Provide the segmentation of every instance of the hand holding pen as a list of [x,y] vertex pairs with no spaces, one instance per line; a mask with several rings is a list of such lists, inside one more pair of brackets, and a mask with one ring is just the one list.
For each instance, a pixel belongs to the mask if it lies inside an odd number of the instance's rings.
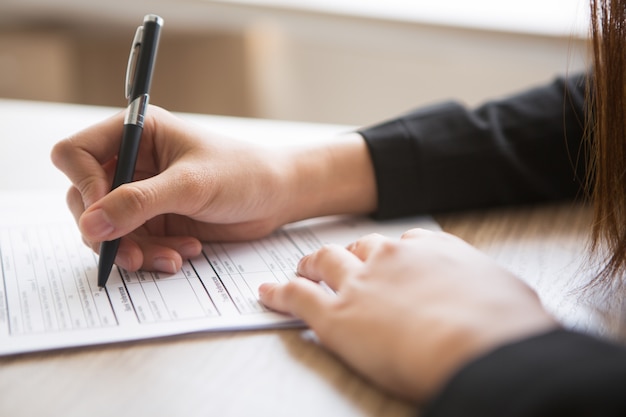
[[[144,16],[143,25],[137,28],[131,48],[126,75],[125,92],[129,103],[124,123],[122,140],[112,186],[112,190],[121,185],[132,181],[134,173],[143,127],[145,114],[149,101],[149,93],[163,19],[153,14]],[[106,241],[101,244],[98,271],[98,287],[104,287],[111,272],[119,246],[120,238],[110,241]]]
[[[203,241],[247,241],[266,236],[284,224],[308,218],[338,213],[370,213],[376,210],[376,188],[369,150],[359,133],[348,133],[304,146],[289,146],[281,147],[223,136],[180,118],[161,108],[137,106],[143,111],[147,110],[134,175],[130,172],[128,180],[136,181],[130,186],[119,186],[111,192],[112,171],[125,147],[122,142],[125,114],[120,112],[57,143],[51,153],[52,161],[72,182],[67,195],[67,202],[86,245],[97,253],[103,245],[100,263],[105,278],[115,264],[129,271],[141,269],[172,274],[179,271],[185,260],[201,254]],[[111,243],[100,243],[121,238],[119,249],[110,250]],[[132,167],[135,161],[122,165]]]

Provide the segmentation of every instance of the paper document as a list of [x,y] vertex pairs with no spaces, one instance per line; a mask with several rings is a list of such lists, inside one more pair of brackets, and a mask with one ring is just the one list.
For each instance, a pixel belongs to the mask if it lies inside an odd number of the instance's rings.
[[439,228],[431,218],[416,218],[380,223],[364,218],[338,217],[312,220],[291,225],[264,239],[241,243],[205,243],[202,255],[185,262],[181,271],[173,275],[141,271],[133,273],[117,268],[113,271],[105,289],[97,288],[97,256],[83,244],[75,224],[64,205],[63,195],[30,195],[10,194],[0,196],[0,273],[0,355],[134,340],[205,331],[271,328],[302,325],[297,319],[267,310],[258,300],[258,286],[264,282],[286,282],[294,277],[297,263],[302,256],[315,250],[325,243],[347,244],[368,233],[376,232],[395,237],[413,227]]

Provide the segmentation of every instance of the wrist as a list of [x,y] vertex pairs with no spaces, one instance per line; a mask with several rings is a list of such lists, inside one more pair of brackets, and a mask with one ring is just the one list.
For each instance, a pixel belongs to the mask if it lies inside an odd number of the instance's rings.
[[350,133],[333,138],[327,142],[293,150],[290,156],[292,176],[289,201],[290,221],[333,214],[367,214],[376,210],[377,198],[374,172],[367,146],[362,137],[356,133]]

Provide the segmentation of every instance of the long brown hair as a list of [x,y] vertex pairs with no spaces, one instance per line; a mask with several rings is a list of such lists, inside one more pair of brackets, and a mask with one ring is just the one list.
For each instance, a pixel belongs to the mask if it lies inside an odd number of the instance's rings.
[[592,194],[594,205],[594,218],[591,243],[593,253],[602,253],[606,258],[602,270],[595,282],[605,281],[626,271],[626,73],[626,0],[591,0],[591,37],[593,48],[593,70],[590,75],[590,110],[593,135],[590,158]]

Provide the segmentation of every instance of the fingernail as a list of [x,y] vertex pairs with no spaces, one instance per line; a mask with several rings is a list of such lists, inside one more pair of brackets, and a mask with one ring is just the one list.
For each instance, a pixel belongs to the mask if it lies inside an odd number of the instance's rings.
[[158,270],[159,271],[172,274],[177,272],[177,270],[175,262],[169,258],[159,257],[160,258],[155,258],[153,264],[154,269]]
[[101,240],[110,235],[115,229],[103,209],[97,209],[93,211],[84,214],[80,220],[81,227],[84,232],[95,240]]
[[189,243],[185,244],[178,248],[178,251],[182,258],[189,258],[194,257],[200,254],[202,247],[200,243],[198,242],[192,242],[194,243]]
[[303,268],[303,266],[309,256],[307,255],[306,255],[300,259],[297,265],[296,270],[297,275],[301,275],[301,271]]
[[129,270],[133,269],[131,267],[131,260],[127,253],[123,251],[119,250],[117,254],[115,260],[115,264],[125,269]]

